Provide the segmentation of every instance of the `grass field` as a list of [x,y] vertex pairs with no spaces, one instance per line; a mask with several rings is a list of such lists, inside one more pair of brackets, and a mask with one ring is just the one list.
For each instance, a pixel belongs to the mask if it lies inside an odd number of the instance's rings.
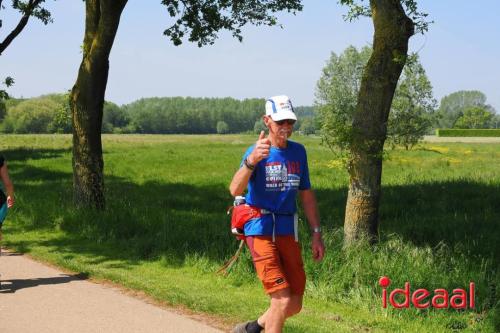
[[[232,201],[227,187],[244,151],[256,138],[248,135],[199,136],[110,135],[103,137],[106,183],[107,210],[99,213],[76,209],[72,206],[71,137],[59,135],[28,135],[24,136],[0,136],[0,150],[8,161],[11,174],[16,186],[17,202],[5,223],[3,244],[32,256],[96,278],[110,280],[147,293],[157,300],[213,315],[227,328],[238,321],[256,318],[269,302],[255,277],[249,256],[246,252],[228,277],[217,276],[214,271],[235,252],[237,243],[230,235],[225,210]],[[500,143],[426,143],[411,151],[389,150],[384,163],[380,243],[373,248],[361,247],[348,250],[342,249],[342,226],[347,192],[348,176],[326,147],[320,145],[320,139],[296,136],[295,140],[303,143],[308,151],[312,185],[317,193],[327,249],[325,260],[317,265],[310,258],[309,237],[305,222],[301,221],[300,231],[308,279],[304,309],[301,314],[287,321],[285,332],[500,332],[499,286],[500,222]],[[403,287],[405,281],[410,281],[413,288],[444,289],[465,288],[471,280],[476,283],[476,309],[463,311],[451,310],[382,309],[378,278],[383,275],[390,276],[394,287]]]

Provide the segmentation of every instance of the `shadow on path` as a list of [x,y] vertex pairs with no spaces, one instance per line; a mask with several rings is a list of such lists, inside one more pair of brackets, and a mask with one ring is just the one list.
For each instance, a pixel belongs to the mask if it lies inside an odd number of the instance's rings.
[[23,254],[22,253],[10,252],[5,252],[4,248],[3,250],[2,248],[1,255],[1,256],[5,257],[14,256],[23,256]]
[[78,274],[72,275],[61,274],[61,276],[55,277],[42,278],[24,279],[1,280],[0,293],[14,293],[19,290],[22,289],[40,286],[41,285],[52,285],[66,283],[73,281],[80,280],[86,280],[89,275],[82,273]]

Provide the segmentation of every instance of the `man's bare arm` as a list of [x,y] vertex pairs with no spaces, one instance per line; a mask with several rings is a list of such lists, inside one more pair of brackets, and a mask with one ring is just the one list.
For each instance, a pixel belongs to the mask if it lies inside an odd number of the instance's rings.
[[[320,221],[319,214],[317,206],[317,202],[314,193],[311,189],[298,191],[306,217],[311,229],[320,228]],[[312,244],[311,244],[313,259],[316,261],[321,261],[323,258],[325,250],[324,245],[322,240],[322,236],[321,232],[313,232],[312,237]]]
[[5,162],[3,166],[0,169],[0,178],[2,181],[5,187],[5,189],[7,193],[7,199],[8,206],[9,208],[13,206],[14,204],[14,187],[12,182],[9,177],[8,172],[7,163]]
[[[238,171],[234,175],[229,188],[230,192],[232,196],[237,196],[243,194],[248,184],[250,178],[253,172],[254,171],[245,165],[242,165]],[[249,164],[254,166],[263,159],[268,157],[269,155],[271,144],[269,138],[266,138],[263,130],[261,132],[255,146],[254,150],[248,155],[247,160]]]

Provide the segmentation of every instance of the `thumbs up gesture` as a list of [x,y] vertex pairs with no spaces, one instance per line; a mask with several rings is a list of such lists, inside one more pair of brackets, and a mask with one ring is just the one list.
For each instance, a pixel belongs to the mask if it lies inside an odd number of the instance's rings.
[[251,154],[248,157],[248,162],[252,164],[253,165],[255,165],[263,159],[268,157],[270,152],[271,142],[269,138],[265,136],[265,132],[263,131],[262,130],[257,141],[256,142],[255,147]]

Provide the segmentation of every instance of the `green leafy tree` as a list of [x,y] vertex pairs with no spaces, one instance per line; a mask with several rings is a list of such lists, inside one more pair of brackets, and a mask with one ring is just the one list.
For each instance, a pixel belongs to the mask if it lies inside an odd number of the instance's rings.
[[490,127],[495,129],[500,128],[500,116],[499,114],[495,114],[492,118],[490,122]]
[[434,111],[437,105],[437,101],[433,98],[432,87],[423,67],[419,61],[418,55],[414,54],[409,60],[403,70],[402,76],[395,93],[389,118],[388,129],[388,141],[393,145],[402,145],[407,150],[413,147],[431,128],[434,116]]
[[71,115],[68,100],[68,94],[50,94],[28,99],[8,99],[5,104],[7,109],[5,120],[2,124],[1,131],[9,133],[71,133]]
[[59,103],[59,106],[55,110],[53,118],[48,128],[49,132],[54,133],[71,133],[72,128],[71,119],[71,111],[69,105],[69,100],[68,102],[69,94],[64,94],[62,99]]
[[309,117],[304,119],[303,119],[300,125],[299,130],[302,134],[307,135],[314,134],[316,131],[315,123],[313,118]]
[[[101,135],[104,98],[109,69],[109,55],[113,45],[122,12],[128,0],[86,0],[86,21],[83,48],[83,57],[75,84],[71,93],[71,106],[73,118],[73,185],[74,201],[79,205],[102,209],[105,205],[102,148]],[[162,4],[166,6],[167,12],[174,20],[174,24],[163,32],[178,46],[186,38],[200,46],[214,43],[220,30],[230,31],[235,38],[242,39],[241,28],[248,23],[258,25],[277,25],[277,20],[274,13],[284,10],[293,12],[302,10],[301,0],[257,0],[253,1],[221,0],[162,0]]]
[[443,97],[440,102],[440,105],[438,111],[438,126],[442,128],[453,128],[457,120],[462,116],[465,109],[475,106],[481,106],[487,108],[489,108],[486,103],[486,95],[480,91],[472,90],[474,91],[458,91]]
[[111,102],[105,101],[104,103],[103,110],[102,133],[113,133],[119,131],[118,129],[125,127],[129,124],[129,118],[127,114],[116,104]]
[[490,123],[494,116],[494,114],[483,107],[476,106],[474,107],[469,107],[464,110],[462,115],[455,123],[455,128],[470,129],[474,129],[489,128]]
[[60,105],[52,99],[44,97],[45,98],[32,99],[24,101],[11,109],[9,109],[3,123],[3,132],[20,133],[22,134],[27,133],[49,133],[51,124],[54,118],[56,110]]
[[229,133],[229,127],[227,123],[223,121],[218,121],[217,124],[216,129],[217,127],[217,133],[220,134],[225,134]]
[[[366,65],[371,54],[371,48],[365,47],[359,51],[351,45],[338,57],[334,52],[327,63],[317,84],[315,102],[319,110],[322,135],[324,140],[340,158],[348,158],[353,128],[353,117],[356,107],[363,70]],[[387,134],[389,140],[393,145],[400,144],[408,149],[412,146],[429,131],[432,121],[436,102],[433,97],[431,84],[426,75],[417,55],[412,55],[403,70],[392,104],[392,108],[389,118]]]
[[331,56],[324,67],[316,88],[315,101],[319,114],[321,125],[321,130],[323,139],[333,151],[343,156],[347,154],[352,135],[352,129],[353,115],[355,111],[360,87],[362,74],[372,50],[368,47],[363,47],[359,52],[354,46],[350,46],[339,56],[332,52]]
[[360,16],[371,16],[374,28],[374,32],[372,52],[363,72],[356,106],[353,114],[352,129],[350,134],[348,170],[350,179],[344,226],[344,239],[347,246],[360,240],[368,239],[373,242],[377,240],[379,219],[378,213],[381,190],[382,156],[383,149],[387,134],[387,124],[392,101],[397,83],[407,59],[409,38],[417,31],[424,32],[428,26],[425,14],[418,11],[416,0],[370,0],[368,6],[365,1],[347,0],[341,0],[340,3],[347,5],[350,9],[346,18],[351,20]]

